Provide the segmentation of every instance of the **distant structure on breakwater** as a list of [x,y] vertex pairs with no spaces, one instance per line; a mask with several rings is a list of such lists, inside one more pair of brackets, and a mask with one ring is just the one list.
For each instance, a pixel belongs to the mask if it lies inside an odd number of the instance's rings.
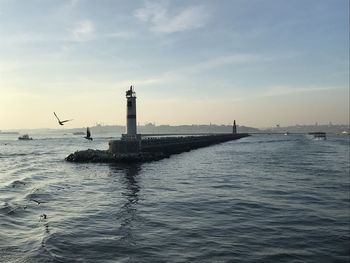
[[136,94],[132,86],[126,91],[127,107],[127,119],[126,134],[122,134],[121,139],[109,141],[109,149],[105,151],[91,149],[83,151],[78,151],[66,157],[66,161],[77,162],[140,162],[157,160],[168,157],[172,154],[182,153],[191,150],[245,137],[250,136],[245,133],[237,133],[236,121],[234,121],[232,128],[232,133],[186,134],[177,134],[164,136],[160,134],[155,134],[144,136],[137,133]]

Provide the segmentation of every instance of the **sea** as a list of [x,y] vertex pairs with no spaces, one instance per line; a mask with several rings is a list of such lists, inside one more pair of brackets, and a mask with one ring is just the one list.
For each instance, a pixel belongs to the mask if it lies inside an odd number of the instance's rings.
[[316,140],[303,134],[277,135],[256,135],[179,154],[158,161],[132,164],[111,164],[69,163],[63,159],[75,150],[94,149],[107,149],[109,140],[119,135],[94,134],[94,141],[87,141],[81,136],[58,134],[30,134],[32,141],[17,141],[18,135],[0,135],[0,262],[220,262],[350,262],[350,213],[349,136],[328,135],[327,140]]

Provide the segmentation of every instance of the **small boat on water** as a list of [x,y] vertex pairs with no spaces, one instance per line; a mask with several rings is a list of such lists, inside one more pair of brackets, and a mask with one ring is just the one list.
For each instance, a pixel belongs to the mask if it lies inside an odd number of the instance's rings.
[[30,138],[28,134],[25,134],[23,135],[19,137],[18,136],[18,140],[32,140],[31,136]]
[[312,135],[315,140],[326,140],[326,133],[324,132],[311,132],[307,134]]

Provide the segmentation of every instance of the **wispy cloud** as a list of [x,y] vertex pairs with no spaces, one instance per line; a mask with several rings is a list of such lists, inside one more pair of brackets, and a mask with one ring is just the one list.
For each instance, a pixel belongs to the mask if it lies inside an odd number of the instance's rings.
[[203,61],[185,68],[187,72],[192,73],[197,73],[215,68],[216,68],[231,64],[236,64],[249,63],[268,60],[271,59],[262,55],[245,53],[235,53],[237,54],[232,54],[213,58]]
[[65,31],[56,34],[50,33],[37,32],[23,33],[7,35],[6,38],[0,44],[15,45],[21,45],[36,43],[40,43],[75,42],[79,42],[90,41],[96,39],[109,39],[128,40],[137,36],[135,32],[130,31],[102,32],[104,33],[98,32],[95,28],[94,23],[85,23],[86,21],[75,24],[72,28]]
[[135,37],[138,35],[134,32],[130,31],[119,31],[115,32],[110,32],[102,34],[98,34],[97,38],[103,38],[120,39],[130,39]]
[[17,62],[19,61],[7,61],[5,62],[1,62],[0,65],[0,76],[3,73],[13,72],[22,69],[24,67],[23,63]]
[[66,4],[65,6],[68,8],[72,8],[70,9],[77,7],[80,1],[81,0],[69,0]]
[[188,78],[192,75],[201,74],[201,73],[205,74],[210,70],[221,67],[226,66],[230,66],[239,64],[254,63],[261,61],[265,61],[273,59],[273,58],[262,55],[257,54],[243,53],[238,53],[234,54],[230,54],[225,56],[221,56],[207,59],[193,64],[188,65],[184,65],[176,69],[170,70],[164,73],[162,79],[165,81],[184,79]]
[[[135,85],[145,86],[163,83],[172,83],[176,81],[181,81],[187,79],[191,79],[194,75],[204,73],[202,74],[207,74],[206,72],[213,69],[218,68],[229,65],[250,63],[254,63],[260,61],[272,60],[273,58],[262,55],[245,53],[237,53],[219,57],[207,59],[194,64],[186,65],[181,65],[180,67],[172,69],[159,72],[155,75],[142,79],[133,79],[122,81],[116,84],[123,86],[127,86],[131,83]],[[232,82],[230,85],[226,85],[232,87]]]
[[305,86],[301,87],[289,86],[275,86],[268,88],[263,94],[263,96],[286,96],[294,94],[304,93],[311,92],[326,91],[340,89],[340,87],[328,86]]
[[155,32],[166,33],[171,33],[199,28],[205,25],[209,17],[209,11],[203,6],[191,6],[187,7],[175,14],[170,14],[169,9],[165,4],[152,2],[153,3],[147,2],[144,7],[138,9],[134,12],[134,16],[142,22],[144,22],[150,25],[150,29]]
[[84,21],[80,21],[74,25],[74,27],[70,30],[75,40],[80,41],[87,41],[93,39],[95,36],[95,24],[90,20],[82,20]]
[[[267,60],[272,58],[261,55],[253,54],[241,54],[233,54],[226,56],[208,59],[194,64],[188,65],[183,65],[177,68],[172,69],[161,72],[157,72],[156,74],[147,76],[144,78],[140,78],[124,80],[121,80],[114,83],[114,86],[120,86],[124,87],[129,85],[144,86],[148,86],[152,85],[153,87],[156,85],[160,87],[158,84],[162,84],[166,83],[170,85],[175,82],[193,79],[193,75],[201,74],[207,74],[206,72],[212,69],[217,68],[231,64],[254,63],[254,62]],[[232,83],[228,84],[221,82],[219,86],[223,86],[232,88]],[[218,80],[215,80],[217,85],[218,85]]]
[[97,79],[93,77],[87,77],[81,78],[71,81],[62,81],[50,82],[50,87],[54,88],[51,90],[57,90],[61,91],[66,90],[76,90],[74,91],[89,89],[95,89],[95,92],[98,93],[112,91],[114,92],[117,89],[123,90],[127,88],[131,85],[136,85],[134,86],[142,87],[155,84],[161,81],[161,79],[153,78],[136,78],[132,79],[125,80],[127,79],[114,80],[102,81]]

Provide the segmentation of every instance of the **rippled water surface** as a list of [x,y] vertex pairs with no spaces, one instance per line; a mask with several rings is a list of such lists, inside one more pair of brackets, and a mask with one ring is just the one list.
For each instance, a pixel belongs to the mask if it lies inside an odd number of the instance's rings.
[[303,135],[258,135],[176,155],[160,161],[136,165],[78,164],[65,162],[64,157],[76,150],[91,148],[107,149],[108,138],[100,137],[91,142],[75,137],[50,138],[42,135],[31,141],[17,141],[16,136],[2,135],[0,139],[0,262],[350,262],[349,151],[349,137],[331,136],[325,141],[316,141]]

